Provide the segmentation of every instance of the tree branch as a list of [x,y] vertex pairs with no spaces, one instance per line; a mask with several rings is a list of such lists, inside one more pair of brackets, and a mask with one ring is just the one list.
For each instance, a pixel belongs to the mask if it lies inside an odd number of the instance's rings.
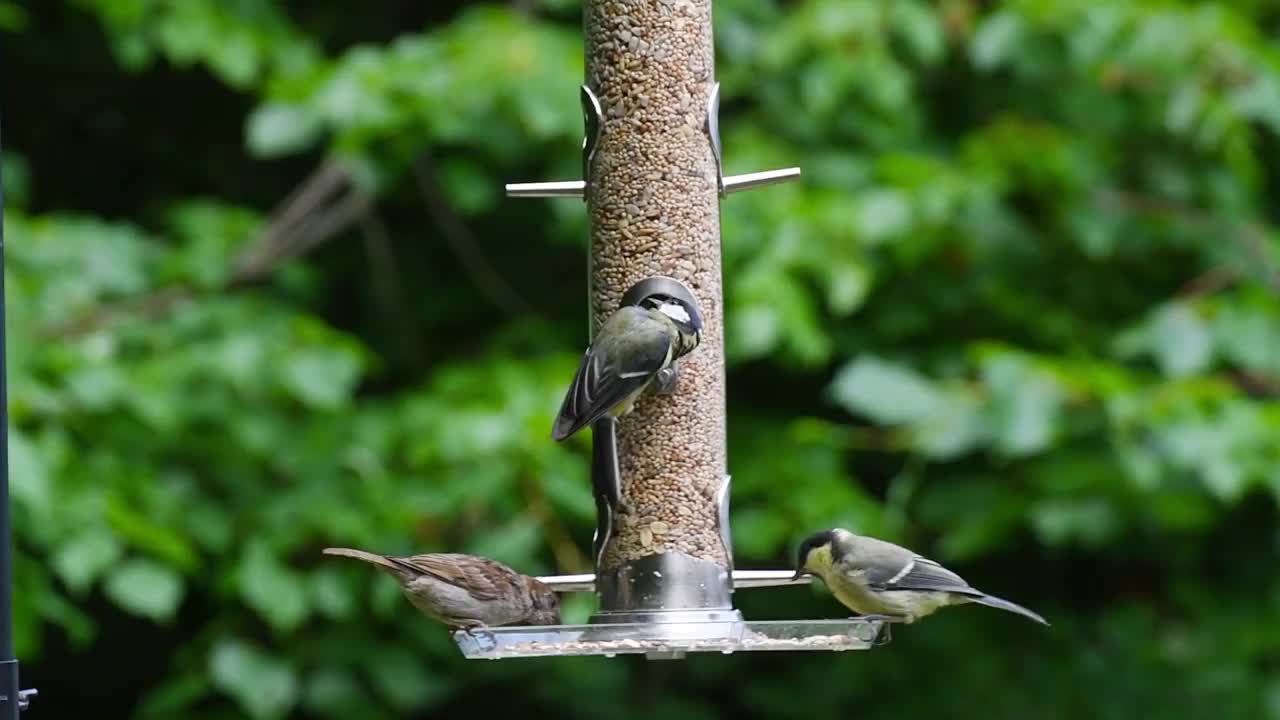
[[[349,183],[348,172],[334,161],[326,161],[282,201],[253,242],[232,264],[234,268],[223,289],[230,290],[249,285],[271,274],[282,264],[306,253],[351,227],[372,206],[372,197],[362,191],[352,190],[324,207],[334,194]],[[150,318],[162,317],[179,304],[196,296],[199,289],[183,284],[175,284],[119,301],[99,305],[80,318],[67,324],[42,331],[42,336],[72,339],[85,335],[124,316],[139,315]]]
[[242,252],[236,263],[235,279],[242,282],[262,277],[279,264],[279,258],[287,254],[299,224],[305,223],[311,215],[324,205],[326,199],[348,183],[347,170],[333,160],[326,160],[278,205],[267,224],[249,248]]
[[512,316],[537,314],[536,310],[509,284],[503,279],[480,249],[477,240],[450,204],[436,179],[436,170],[428,155],[424,153],[412,167],[430,216],[475,286],[494,306]]
[[397,320],[400,334],[408,346],[411,357],[420,357],[423,345],[420,332],[404,302],[404,295],[389,234],[381,219],[373,209],[369,209],[361,217],[359,223],[366,253],[370,267],[375,296],[386,314]]

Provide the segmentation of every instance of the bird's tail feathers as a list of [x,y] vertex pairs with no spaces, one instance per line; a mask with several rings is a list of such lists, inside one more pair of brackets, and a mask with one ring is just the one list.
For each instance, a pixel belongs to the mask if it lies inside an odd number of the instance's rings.
[[566,439],[585,426],[585,423],[576,422],[575,418],[563,413],[557,417],[553,428],[552,439],[558,442]]
[[1021,615],[1048,627],[1049,623],[1042,616],[1024,607],[1010,601],[994,596],[986,594],[972,596],[972,601],[986,606],[1011,612]]
[[399,573],[404,571],[402,567],[386,556],[361,550],[348,548],[327,548],[322,551],[324,555],[347,557],[363,561]]

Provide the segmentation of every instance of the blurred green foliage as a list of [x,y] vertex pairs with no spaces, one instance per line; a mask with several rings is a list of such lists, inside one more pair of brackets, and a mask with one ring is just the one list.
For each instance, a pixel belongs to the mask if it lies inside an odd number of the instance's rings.
[[[454,549],[492,555],[530,572],[584,571],[593,518],[584,439],[553,445],[549,423],[585,339],[584,210],[575,202],[503,200],[502,181],[576,177],[579,165],[580,3],[280,3],[263,0],[77,0],[0,6],[8,75],[4,98],[11,467],[17,550],[15,605],[18,651],[45,711],[154,718],[459,716],[921,718],[1280,718],[1280,401],[1280,11],[1262,2],[717,0],[716,16],[727,172],[800,164],[805,181],[726,199],[723,210],[734,533],[739,567],[785,567],[800,536],[837,524],[901,541],[954,566],[979,586],[1037,608],[1055,623],[1048,633],[984,610],[951,610],[869,654],[695,657],[680,665],[596,659],[467,664],[439,628],[414,613],[385,578],[317,556],[330,543],[398,552]],[[840,615],[821,591],[739,592],[750,618]],[[573,597],[567,619],[585,619],[591,598]]]

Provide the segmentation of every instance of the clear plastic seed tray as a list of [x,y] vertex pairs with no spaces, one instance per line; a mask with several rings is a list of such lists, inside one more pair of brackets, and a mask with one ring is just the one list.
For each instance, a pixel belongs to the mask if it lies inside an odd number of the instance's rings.
[[880,621],[852,618],[829,620],[795,620],[662,623],[633,623],[549,626],[513,626],[454,632],[454,639],[465,657],[471,659],[500,659],[554,656],[614,656],[622,654],[644,654],[654,658],[679,658],[690,652],[716,652],[727,654],[742,651],[834,651],[865,650],[888,641],[889,629]]

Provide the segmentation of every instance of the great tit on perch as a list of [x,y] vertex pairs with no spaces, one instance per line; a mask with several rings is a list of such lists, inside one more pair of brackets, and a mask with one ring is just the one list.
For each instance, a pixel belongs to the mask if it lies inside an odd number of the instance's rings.
[[466,630],[524,622],[529,625],[559,625],[559,600],[552,588],[533,577],[525,576],[494,560],[477,556],[449,553],[423,554],[404,557],[389,556],[348,548],[327,548],[322,552],[327,555],[349,557],[375,565],[394,577],[411,603],[421,612],[454,628]]
[[1022,615],[1044,625],[1049,625],[1040,615],[1015,603],[980,592],[950,570],[901,546],[873,538],[856,535],[847,530],[836,528],[814,534],[803,542],[798,553],[795,580],[807,574],[819,576],[838,600],[853,611],[872,618],[912,623],[946,606],[976,603]]
[[552,436],[557,441],[563,440],[606,415],[616,417],[629,413],[638,397],[656,381],[664,390],[674,387],[675,362],[698,346],[701,336],[702,320],[696,307],[683,299],[662,293],[655,293],[642,298],[638,304],[623,306],[608,318],[585,353],[556,418]]

